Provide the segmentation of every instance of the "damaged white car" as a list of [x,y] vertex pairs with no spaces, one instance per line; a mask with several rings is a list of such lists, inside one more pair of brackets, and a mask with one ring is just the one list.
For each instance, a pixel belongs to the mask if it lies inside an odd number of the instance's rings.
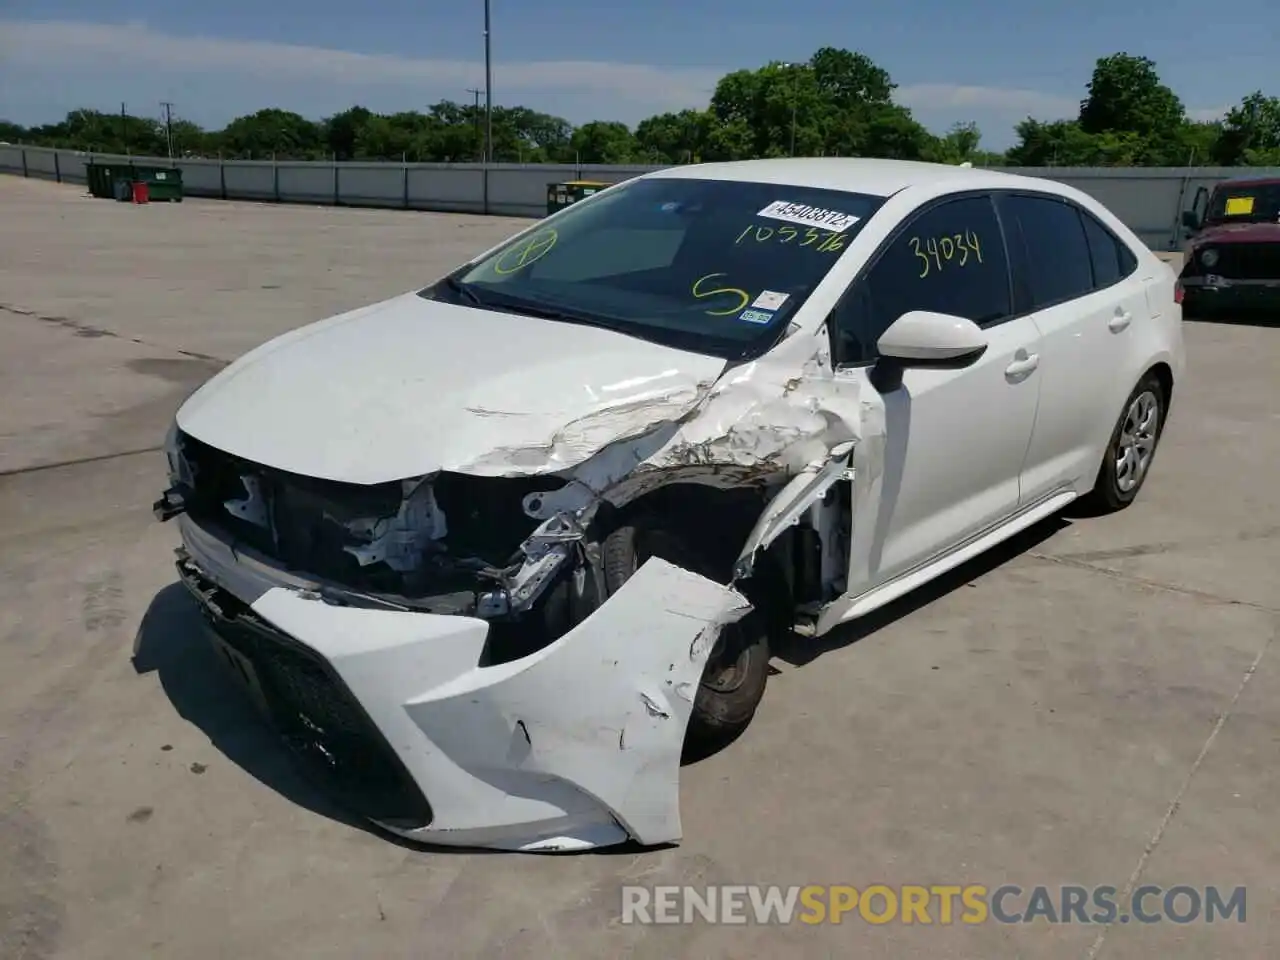
[[180,523],[179,571],[212,624],[221,651],[297,752],[313,761],[352,809],[389,830],[421,841],[525,850],[572,850],[629,840],[652,845],[681,838],[677,780],[686,736],[719,743],[748,725],[765,688],[771,642],[812,637],[881,606],[1086,494],[1106,510],[1126,506],[1145,480],[1184,359],[1174,274],[1098,202],[1064,185],[976,170],[890,161],[830,159],[762,161],[665,169],[610,188],[534,225],[427,288],[297,330],[255,349],[207,383],[180,408],[167,445],[171,485],[154,509]]

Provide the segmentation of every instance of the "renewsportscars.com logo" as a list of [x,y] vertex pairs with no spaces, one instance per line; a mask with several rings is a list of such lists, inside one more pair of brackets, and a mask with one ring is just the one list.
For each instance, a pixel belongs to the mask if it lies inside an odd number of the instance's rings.
[[1039,921],[1058,924],[1246,922],[1246,888],[1141,885],[1126,897],[1115,887],[1070,885],[1022,887],[1008,884],[991,889],[982,885],[875,885],[859,888],[847,885],[764,886],[758,885],[622,887],[622,924],[732,924],[785,925],[797,922],[811,925],[850,922],[938,925],[998,923],[1023,924]]

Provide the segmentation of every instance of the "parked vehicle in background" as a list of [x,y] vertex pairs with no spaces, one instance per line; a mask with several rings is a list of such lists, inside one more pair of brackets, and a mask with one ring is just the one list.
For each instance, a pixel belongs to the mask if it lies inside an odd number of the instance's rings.
[[1183,212],[1183,224],[1191,233],[1185,265],[1180,278],[1186,312],[1206,314],[1224,310],[1259,309],[1280,312],[1280,178],[1231,180],[1220,184],[1211,192],[1203,187],[1198,190],[1191,209]]

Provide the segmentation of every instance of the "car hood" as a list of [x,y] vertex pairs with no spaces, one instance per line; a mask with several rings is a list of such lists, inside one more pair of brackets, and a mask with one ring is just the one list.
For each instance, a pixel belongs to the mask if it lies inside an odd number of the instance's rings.
[[1212,243],[1220,244],[1246,242],[1267,242],[1280,243],[1280,223],[1263,222],[1222,224],[1207,227],[1195,237],[1193,243],[1197,248]]
[[408,294],[286,333],[248,353],[202,386],[177,412],[177,428],[204,443],[247,460],[305,476],[363,484],[410,478],[442,470],[494,476],[548,473],[572,467],[615,440],[634,436],[693,411],[725,368],[724,360],[658,345],[603,329],[438,302]]

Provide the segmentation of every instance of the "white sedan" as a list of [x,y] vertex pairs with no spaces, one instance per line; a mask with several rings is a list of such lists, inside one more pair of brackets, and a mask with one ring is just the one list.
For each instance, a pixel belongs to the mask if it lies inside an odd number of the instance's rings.
[[691,738],[716,746],[747,726],[765,689],[771,641],[818,636],[891,601],[1084,496],[1105,511],[1128,506],[1146,478],[1185,359],[1174,273],[1096,200],[1056,182],[932,164],[852,159],[795,159],[674,167],[619,184],[530,227],[426,288],[311,325],[260,346],[208,382],[180,408],[167,444],[171,485],[155,508],[158,518],[180,517],[179,574],[199,600],[219,649],[285,738],[356,812],[387,829],[421,841],[523,850],[569,850],[625,841],[656,844],[680,839],[678,780],[682,749]]

